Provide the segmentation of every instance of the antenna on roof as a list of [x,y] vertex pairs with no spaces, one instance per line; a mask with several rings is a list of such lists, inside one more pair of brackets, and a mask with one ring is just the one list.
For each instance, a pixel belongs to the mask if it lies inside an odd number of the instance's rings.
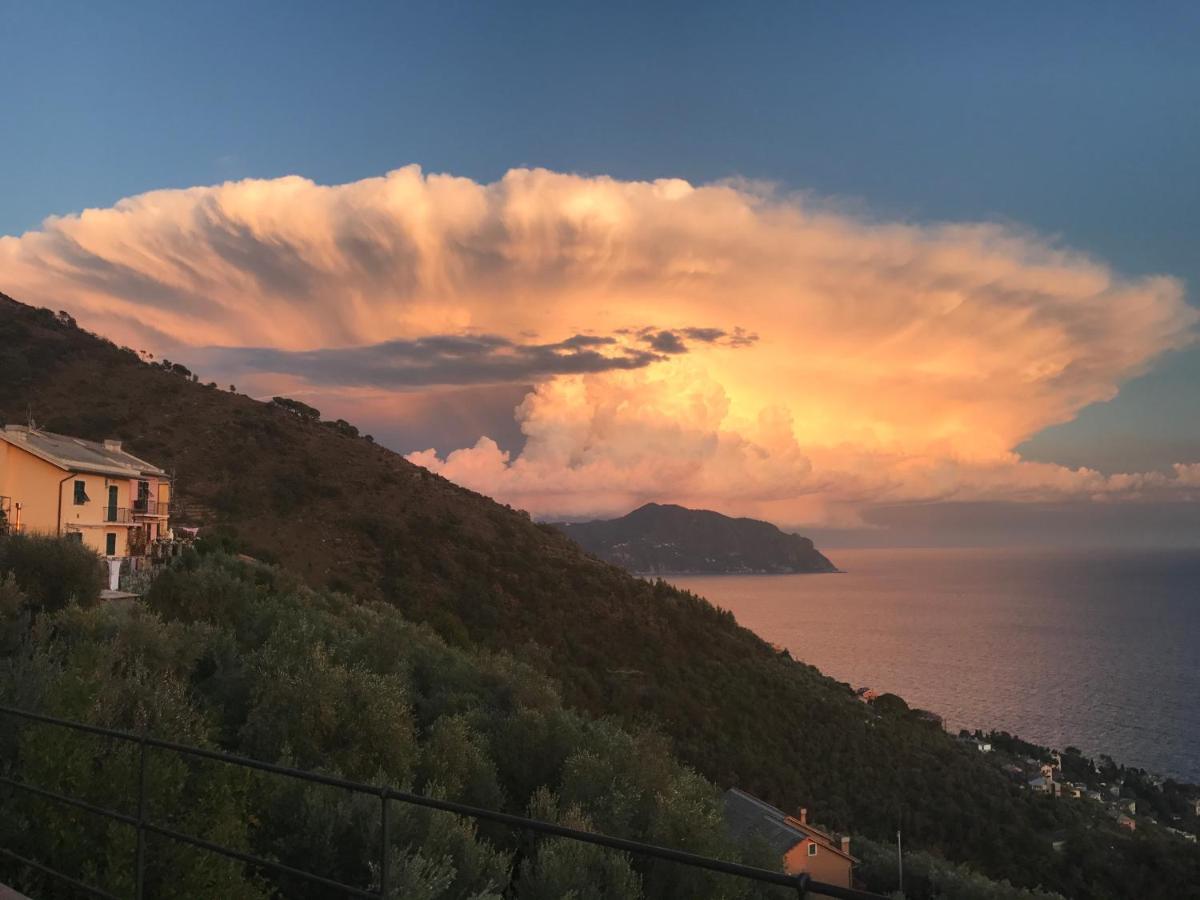
[[36,424],[32,412],[32,408],[31,404],[27,406],[27,424],[30,431],[36,430]]

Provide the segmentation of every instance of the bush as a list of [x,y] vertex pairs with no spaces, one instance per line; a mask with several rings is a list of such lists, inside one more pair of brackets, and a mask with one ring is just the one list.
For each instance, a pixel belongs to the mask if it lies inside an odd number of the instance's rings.
[[56,611],[73,602],[86,606],[94,604],[105,586],[105,575],[100,556],[80,543],[71,540],[34,535],[14,534],[0,537],[0,573],[10,572],[20,588],[28,597],[31,606],[42,611]]

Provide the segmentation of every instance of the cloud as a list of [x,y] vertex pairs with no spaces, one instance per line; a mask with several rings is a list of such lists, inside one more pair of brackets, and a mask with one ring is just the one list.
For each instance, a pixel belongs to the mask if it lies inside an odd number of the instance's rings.
[[[238,371],[240,387],[292,385],[369,416],[368,429],[385,432],[389,388],[411,392],[425,385],[531,384],[515,413],[525,443],[504,451],[486,432],[452,452],[418,452],[413,458],[477,489],[546,515],[620,512],[641,499],[673,500],[768,516],[783,522],[854,522],[865,508],[891,503],[1193,496],[1194,469],[1112,476],[1021,460],[1013,449],[1039,431],[1106,399],[1163,353],[1192,343],[1198,318],[1172,277],[1123,278],[1103,264],[1036,234],[989,223],[910,224],[856,218],[756,186],[628,181],[517,169],[490,185],[407,167],[378,178],[329,187],[296,177],[147,193],[100,210],[48,220],[40,230],[0,240],[0,288],[28,302],[66,309],[93,330],[220,371]],[[399,449],[418,450],[393,426]],[[481,410],[462,421],[495,421]]]
[[[436,335],[410,340],[399,339],[361,347],[331,348],[301,351],[259,347],[235,348],[206,348],[202,356],[208,364],[233,374],[267,372],[298,376],[310,384],[408,388],[441,385],[499,384],[521,382],[563,374],[593,373],[642,368],[665,358],[660,354],[639,349],[612,347],[618,342],[612,337],[577,335],[555,343],[532,344],[515,342],[499,335]],[[609,354],[596,348],[613,349]]]

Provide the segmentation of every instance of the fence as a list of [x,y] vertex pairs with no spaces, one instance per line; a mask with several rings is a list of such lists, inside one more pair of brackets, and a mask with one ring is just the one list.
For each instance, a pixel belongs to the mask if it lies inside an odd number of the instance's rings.
[[[498,823],[529,836],[548,836],[588,843],[646,858],[656,859],[795,890],[800,898],[813,894],[849,900],[868,900],[881,896],[813,880],[807,874],[793,875],[707,857],[685,851],[639,842],[398,790],[282,766],[133,733],[70,721],[0,705],[0,715],[19,717],[26,720],[132,743],[138,746],[138,792],[136,817],[108,809],[0,774],[0,784],[128,825],[137,830],[135,900],[143,900],[147,833],[156,835],[236,860],[259,869],[273,871],[333,889],[347,896],[387,900],[389,896],[389,803],[398,802],[443,811],[481,821]],[[148,748],[234,765],[378,797],[380,802],[379,890],[369,890],[252,855],[150,822],[146,814],[146,761]],[[115,895],[75,879],[42,862],[27,858],[0,846],[0,855],[60,880],[88,894],[108,900],[119,900]]]

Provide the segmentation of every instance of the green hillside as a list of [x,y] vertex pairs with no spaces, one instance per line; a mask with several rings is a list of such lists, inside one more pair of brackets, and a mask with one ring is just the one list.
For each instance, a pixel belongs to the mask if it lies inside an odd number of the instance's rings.
[[[75,327],[69,318],[0,297],[0,419],[23,422],[31,409],[41,427],[91,438],[121,437],[133,451],[177,473],[177,519],[202,524],[233,547],[297,573],[312,587],[332,588],[369,602],[395,606],[410,620],[427,623],[451,645],[475,651],[506,651],[555,681],[566,708],[607,717],[638,734],[648,727],[664,735],[675,755],[718,785],[741,787],[787,809],[807,805],[816,821],[886,841],[901,823],[910,847],[971,864],[991,876],[1083,897],[1184,896],[1200,881],[1195,849],[1110,830],[1070,805],[1030,795],[941,731],[899,706],[880,716],[855,700],[847,687],[776,651],[705,601],[662,583],[649,584],[588,556],[559,532],[408,463],[340,423],[323,422],[301,405],[263,403],[199,382],[175,367],[158,366]],[[1052,851],[1048,835],[1065,828],[1071,835],[1064,853]]]

